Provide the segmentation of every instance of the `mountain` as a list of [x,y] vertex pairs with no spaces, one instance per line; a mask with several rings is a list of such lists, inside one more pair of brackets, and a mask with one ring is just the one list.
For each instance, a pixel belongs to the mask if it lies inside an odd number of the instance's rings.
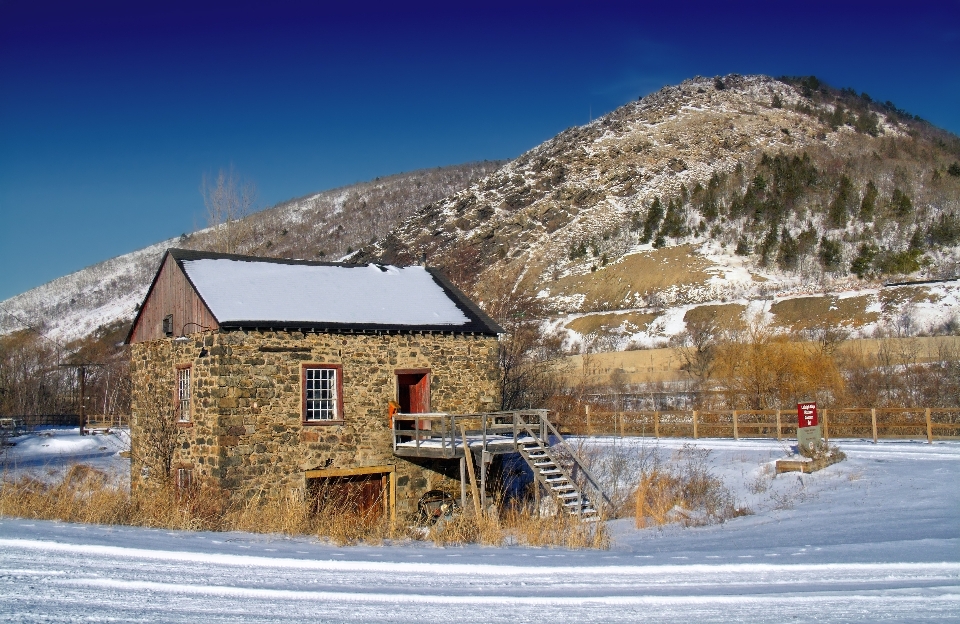
[[601,339],[601,349],[653,346],[682,330],[692,309],[741,320],[755,313],[778,319],[774,306],[785,298],[804,301],[780,307],[780,324],[831,322],[864,334],[902,321],[912,308],[930,303],[936,310],[915,316],[913,331],[935,331],[956,326],[958,284],[952,280],[935,287],[911,286],[897,294],[882,285],[890,281],[955,278],[960,257],[960,139],[895,107],[849,89],[835,89],[812,77],[728,76],[687,80],[625,105],[587,125],[569,129],[453,195],[426,206],[380,240],[351,256],[354,261],[416,262],[424,255],[480,300],[492,301],[505,289],[537,296],[572,343]]
[[[808,329],[827,324],[846,326],[853,334],[954,332],[960,322],[960,162],[960,139],[901,110],[849,89],[835,89],[812,77],[727,76],[686,80],[629,103],[587,125],[571,128],[508,163],[482,163],[408,173],[291,200],[231,225],[242,230],[235,252],[269,256],[414,264],[424,257],[491,310],[507,295],[536,300],[532,313],[545,316],[571,351],[603,351],[662,345],[697,319],[719,319],[731,326],[756,316],[788,329]],[[102,263],[0,303],[0,333],[41,322],[50,335],[69,341],[131,318],[164,247],[217,248],[217,230],[207,229]],[[945,279],[936,283],[887,287],[886,283]]]
[[[387,234],[391,228],[423,206],[454,193],[497,169],[503,163],[492,161],[414,171],[381,178],[314,194],[285,202],[248,216],[229,226],[241,229],[238,245],[229,251],[263,256],[334,260]],[[208,229],[168,240],[100,263],[52,281],[0,303],[0,336],[29,326],[65,343],[98,333],[119,336],[121,326],[132,320],[166,249],[175,246],[212,251],[217,242],[214,230]]]

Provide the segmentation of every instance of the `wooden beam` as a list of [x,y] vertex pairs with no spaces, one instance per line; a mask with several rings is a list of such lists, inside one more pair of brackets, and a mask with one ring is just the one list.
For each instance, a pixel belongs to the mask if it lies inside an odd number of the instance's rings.
[[305,478],[323,478],[364,475],[371,474],[395,473],[395,465],[381,465],[379,466],[373,466],[349,468],[334,468],[309,470],[305,471]]
[[461,456],[459,460],[460,475],[461,495],[461,509],[464,510],[466,509],[466,490],[465,457]]
[[390,516],[391,522],[396,522],[397,517],[396,496],[397,483],[396,472],[391,470],[389,473],[389,490],[390,512]]
[[481,504],[478,491],[471,452],[469,446],[465,427],[462,423],[460,426],[462,438],[462,442],[464,449],[464,455],[471,484],[471,492],[473,497],[476,514],[478,518],[481,516]]

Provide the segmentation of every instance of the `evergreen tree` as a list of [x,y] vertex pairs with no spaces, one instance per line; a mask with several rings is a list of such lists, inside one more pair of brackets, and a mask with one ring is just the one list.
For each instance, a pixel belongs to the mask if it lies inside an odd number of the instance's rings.
[[845,175],[841,175],[837,193],[828,208],[828,219],[831,227],[836,228],[841,228],[846,227],[848,215],[848,206],[851,200],[853,193],[853,186],[851,180]]
[[904,218],[910,216],[913,209],[912,202],[909,197],[898,188],[895,188],[891,199],[891,207],[894,215],[898,218]]
[[820,261],[824,269],[832,272],[836,272],[840,270],[842,262],[842,247],[840,242],[832,240],[822,237],[820,241],[820,247],[818,255]]
[[684,236],[688,233],[686,225],[684,212],[678,199],[670,199],[668,206],[660,231],[665,236],[676,238]]
[[799,259],[799,251],[797,241],[790,234],[788,230],[784,228],[781,233],[779,250],[778,251],[777,262],[781,269],[787,270],[791,270],[797,267]]
[[851,264],[851,271],[861,279],[868,275],[872,267],[874,261],[878,253],[877,247],[870,243],[864,243],[859,246],[858,254]]
[[652,239],[664,216],[664,211],[660,197],[656,197],[648,211],[642,234],[641,243],[649,243]]
[[876,187],[872,181],[869,181],[865,189],[860,208],[860,219],[865,222],[872,221],[874,216],[878,191]]

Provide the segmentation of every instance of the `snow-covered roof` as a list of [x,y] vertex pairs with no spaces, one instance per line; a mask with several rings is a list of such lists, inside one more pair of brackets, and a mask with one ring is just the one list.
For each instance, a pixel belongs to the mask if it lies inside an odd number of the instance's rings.
[[300,326],[331,329],[344,328],[419,329],[496,333],[503,331],[460,292],[432,269],[419,266],[402,267],[375,264],[353,265],[250,257],[176,250],[169,250],[221,327]]

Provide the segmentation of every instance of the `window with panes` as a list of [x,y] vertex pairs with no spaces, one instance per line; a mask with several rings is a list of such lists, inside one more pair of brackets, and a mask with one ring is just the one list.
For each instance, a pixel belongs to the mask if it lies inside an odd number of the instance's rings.
[[191,419],[191,390],[190,386],[191,368],[186,367],[177,369],[178,420],[181,422],[189,422]]
[[308,365],[303,368],[303,419],[305,423],[322,423],[342,420],[341,368],[337,366]]

